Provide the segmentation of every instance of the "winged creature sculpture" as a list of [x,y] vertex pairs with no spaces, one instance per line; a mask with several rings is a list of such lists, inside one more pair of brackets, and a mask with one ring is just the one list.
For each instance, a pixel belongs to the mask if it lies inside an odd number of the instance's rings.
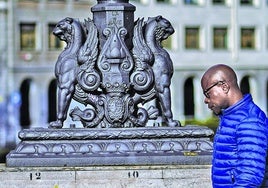
[[[57,120],[50,123],[49,128],[62,128],[72,99],[84,104],[87,108],[81,111],[78,106],[70,111],[71,120],[79,121],[87,128],[99,127],[103,128],[108,127],[141,127],[145,126],[149,119],[158,119],[160,109],[161,111],[161,116],[168,126],[174,127],[179,125],[178,121],[173,120],[173,115],[171,109],[171,100],[170,87],[173,70],[172,61],[167,51],[161,46],[161,42],[169,37],[175,31],[169,21],[161,16],[148,18],[146,23],[143,18],[136,21],[133,34],[133,49],[128,49],[125,43],[125,38],[127,34],[126,28],[117,26],[115,21],[115,26],[111,25],[103,30],[103,33],[107,38],[100,52],[98,47],[99,41],[97,28],[91,19],[86,20],[82,23],[72,18],[66,18],[60,21],[56,26],[53,33],[61,40],[66,42],[66,47],[59,56],[55,68],[55,73],[58,84],[58,103]],[[154,99],[159,103],[161,109],[157,105],[152,105],[147,108],[139,104],[144,104]]]
[[97,35],[97,30],[93,22],[89,19],[85,21],[85,25],[81,24],[79,21],[72,18],[67,17],[59,22],[56,26],[53,32],[59,39],[66,42],[66,46],[59,56],[55,68],[55,75],[57,79],[58,88],[57,111],[57,120],[50,123],[49,127],[54,128],[62,128],[63,123],[66,119],[69,106],[72,99],[73,98],[84,104],[90,103],[95,100],[89,100],[93,97],[89,97],[84,91],[95,91],[98,87],[100,80],[99,76],[97,72],[94,68],[94,63],[96,59],[98,51],[97,44],[98,44]]

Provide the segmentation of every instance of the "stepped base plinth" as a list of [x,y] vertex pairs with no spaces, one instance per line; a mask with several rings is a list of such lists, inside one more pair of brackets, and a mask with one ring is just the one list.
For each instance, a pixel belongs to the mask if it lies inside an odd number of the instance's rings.
[[77,166],[112,165],[151,165],[170,164],[191,165],[196,164],[203,165],[211,163],[212,144],[211,139],[214,132],[206,127],[196,126],[186,126],[184,127],[154,127],[138,128],[116,129],[85,129],[81,128],[65,129],[46,129],[42,128],[30,129],[26,129],[19,132],[19,137],[21,141],[17,147],[7,155],[6,161],[6,165],[11,167],[36,166],[68,166],[72,167]]

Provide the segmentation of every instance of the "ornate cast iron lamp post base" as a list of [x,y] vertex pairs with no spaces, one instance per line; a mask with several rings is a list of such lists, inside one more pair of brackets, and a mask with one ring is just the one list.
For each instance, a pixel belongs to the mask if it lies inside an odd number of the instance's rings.
[[148,165],[179,164],[183,165],[188,164],[210,164],[211,159],[212,145],[210,139],[214,132],[209,129],[196,126],[187,126],[176,128],[164,127],[136,128],[122,129],[122,128],[110,130],[92,129],[30,129],[21,131],[19,136],[22,141],[17,148],[8,154],[6,164],[13,167],[20,166],[82,166],[105,165]]
[[[126,0],[98,0],[98,4],[92,7],[93,20],[88,18],[82,22],[68,17],[60,21],[56,26],[53,32],[59,39],[66,42],[66,47],[59,56],[55,68],[55,73],[58,83],[58,103],[57,120],[49,124],[49,129],[34,129],[22,130],[19,134],[21,142],[16,149],[7,154],[7,166],[67,166],[145,164],[209,164],[212,148],[211,138],[213,133],[209,128],[193,126],[180,127],[180,122],[172,119],[170,85],[173,72],[173,63],[167,51],[161,46],[161,42],[174,33],[174,29],[169,21],[161,16],[151,17],[144,22],[144,18],[139,18],[134,23],[134,15],[135,7]],[[73,121],[80,121],[85,128],[64,128],[64,124],[70,104],[73,99],[84,105],[83,109],[78,106],[70,110],[70,115]],[[156,121],[161,118],[163,122],[158,122],[159,126],[149,126],[149,121]]]

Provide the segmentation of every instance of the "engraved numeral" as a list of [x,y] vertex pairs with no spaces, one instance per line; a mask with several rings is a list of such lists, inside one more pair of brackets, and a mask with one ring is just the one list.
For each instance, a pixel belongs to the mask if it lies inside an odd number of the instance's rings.
[[40,180],[41,178],[41,173],[39,172],[35,172],[37,173],[30,173],[30,180]]
[[131,178],[138,178],[139,176],[139,172],[138,171],[134,171],[132,172],[128,172],[128,177]]

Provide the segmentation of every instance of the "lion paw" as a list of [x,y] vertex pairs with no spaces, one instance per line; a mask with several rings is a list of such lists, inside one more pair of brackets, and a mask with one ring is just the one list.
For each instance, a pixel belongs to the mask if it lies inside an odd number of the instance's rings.
[[62,121],[58,120],[56,121],[50,122],[49,127],[50,128],[59,129],[63,127],[63,125]]
[[170,127],[174,127],[181,126],[180,122],[178,121],[173,120],[169,120],[168,123],[169,128]]

